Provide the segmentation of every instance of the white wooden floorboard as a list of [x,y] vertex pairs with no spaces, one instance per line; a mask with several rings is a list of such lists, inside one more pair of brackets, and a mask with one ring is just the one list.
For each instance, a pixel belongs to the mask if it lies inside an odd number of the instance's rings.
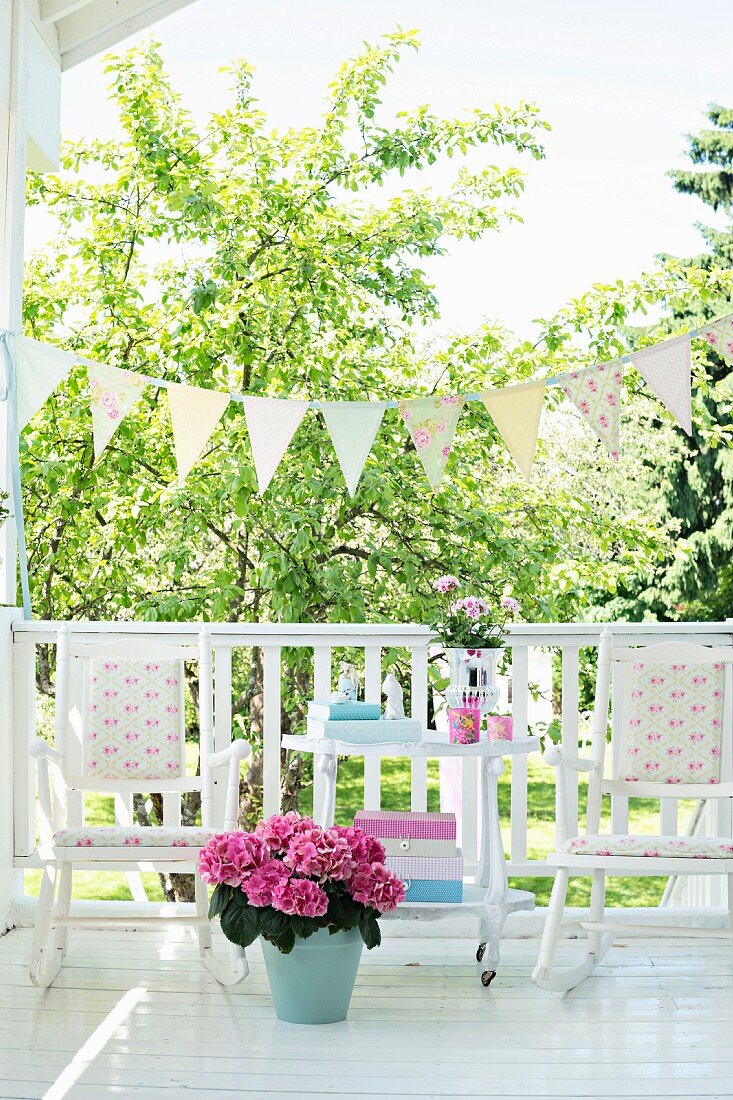
[[[26,975],[31,932],[19,929],[0,939],[0,1098],[82,1100],[108,1097],[228,1099],[341,1097],[345,1100],[470,1097],[693,1098],[733,1098],[733,970],[730,947],[725,941],[630,940],[612,948],[598,974],[564,997],[541,993],[529,981],[539,945],[531,940],[505,942],[499,975],[488,991],[478,984],[471,940],[393,940],[363,957],[348,1022],[309,1029],[276,1021],[260,951],[251,950],[252,975],[242,986],[224,991],[201,969],[193,941],[182,928],[163,932],[147,929],[140,933],[84,930],[74,933],[67,962],[51,990],[32,988]],[[562,943],[561,960],[570,965],[581,946],[571,941]]]

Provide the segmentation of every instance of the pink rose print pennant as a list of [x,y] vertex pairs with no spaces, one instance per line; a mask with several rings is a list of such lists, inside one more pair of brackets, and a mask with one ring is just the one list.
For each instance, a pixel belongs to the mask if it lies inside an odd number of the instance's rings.
[[650,388],[674,417],[688,435],[692,433],[691,406],[691,351],[689,334],[675,339],[668,340],[635,353],[631,356],[633,364]]
[[706,341],[729,365],[733,366],[733,315],[718,320],[706,326],[700,328],[699,333],[700,337]]
[[99,458],[124,418],[140,398],[147,384],[145,380],[131,371],[119,369],[105,364],[88,363],[88,377],[91,395],[91,404],[94,441],[95,461]]
[[370,452],[380,426],[386,406],[386,402],[320,402],[320,408],[327,426],[350,496],[354,497],[367,458]]
[[623,369],[620,362],[610,362],[559,376],[559,382],[566,396],[574,403],[591,429],[601,441],[613,458],[619,458],[619,435],[621,392]]
[[304,400],[294,400],[252,396],[246,395],[244,399],[245,414],[260,495],[264,494],[273,476],[308,408],[308,402]]
[[431,488],[436,489],[440,484],[451,450],[454,433],[465,401],[463,396],[454,395],[434,398],[420,398],[399,402],[399,411],[405,423],[425,469]]

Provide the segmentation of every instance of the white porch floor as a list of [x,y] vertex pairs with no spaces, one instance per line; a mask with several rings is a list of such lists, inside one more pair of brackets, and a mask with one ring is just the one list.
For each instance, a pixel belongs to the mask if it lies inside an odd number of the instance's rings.
[[275,1018],[259,951],[252,950],[252,977],[236,989],[224,992],[198,965],[194,944],[181,929],[168,932],[74,932],[69,958],[54,987],[43,992],[29,985],[26,968],[31,932],[18,929],[0,940],[0,1097],[24,1098],[180,1097],[184,1095],[222,1100],[265,1096],[278,1100],[326,1096],[390,1100],[405,1097],[733,1097],[733,973],[729,946],[721,941],[633,940],[614,948],[601,972],[565,998],[542,993],[528,979],[537,951],[536,940],[506,941],[502,968],[489,991],[482,990],[471,962],[474,940],[395,939],[363,958],[348,1023],[315,1027],[280,1024]]

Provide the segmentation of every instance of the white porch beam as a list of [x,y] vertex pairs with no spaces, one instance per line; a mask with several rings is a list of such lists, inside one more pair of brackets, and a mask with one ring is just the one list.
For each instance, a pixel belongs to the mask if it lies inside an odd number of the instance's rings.
[[[93,0],[76,11],[56,20],[62,64],[62,68],[66,70],[112,47],[122,40],[186,6],[194,0]],[[52,3],[62,4],[62,0],[46,0],[46,7]]]
[[73,14],[92,3],[92,0],[41,0],[40,10],[41,18],[44,23],[55,23],[69,15]]

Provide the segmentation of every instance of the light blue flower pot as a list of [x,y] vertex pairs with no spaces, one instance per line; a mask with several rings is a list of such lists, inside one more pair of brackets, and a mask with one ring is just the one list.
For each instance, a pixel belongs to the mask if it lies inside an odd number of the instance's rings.
[[302,1024],[321,1024],[342,1021],[347,1015],[364,942],[358,930],[342,931],[331,935],[327,929],[321,929],[306,940],[298,939],[292,952],[286,955],[261,937],[261,943],[276,1012],[280,1020]]

